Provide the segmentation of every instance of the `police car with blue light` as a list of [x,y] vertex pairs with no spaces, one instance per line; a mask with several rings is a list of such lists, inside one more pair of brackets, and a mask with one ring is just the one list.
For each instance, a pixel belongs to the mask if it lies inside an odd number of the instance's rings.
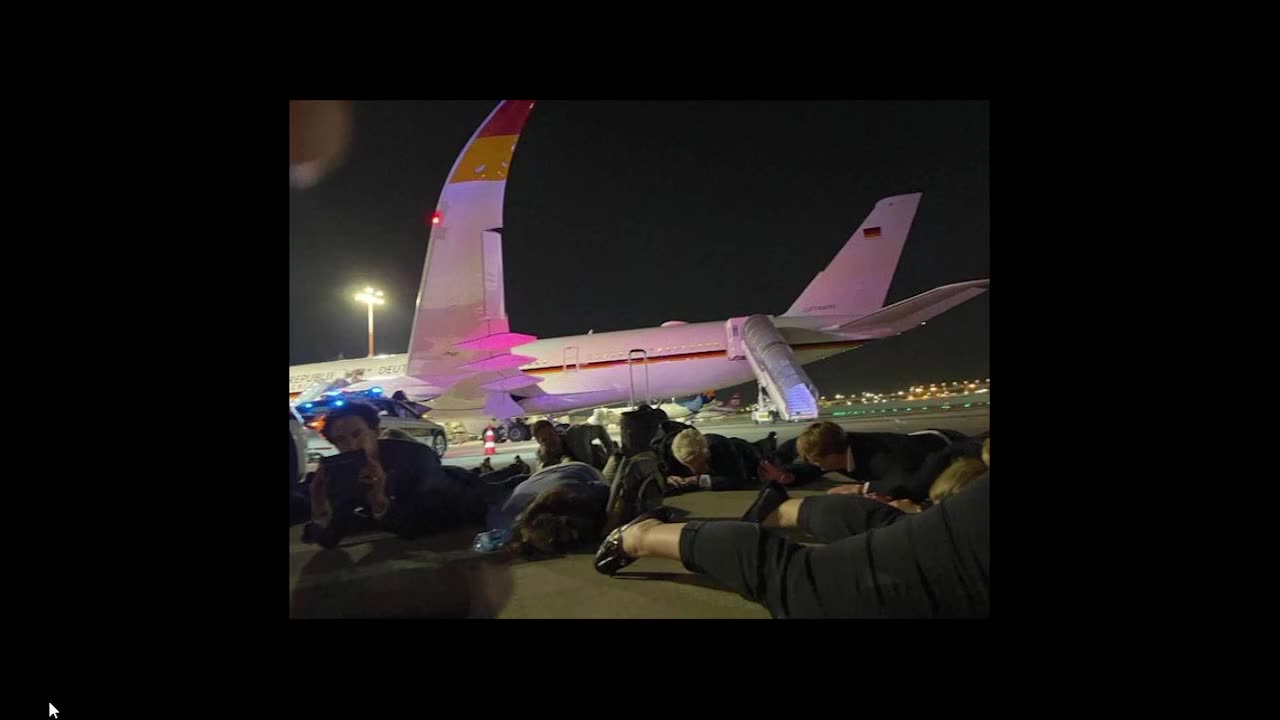
[[302,417],[307,436],[306,466],[312,471],[321,458],[337,454],[337,450],[322,435],[326,414],[350,402],[358,402],[370,405],[378,411],[380,430],[396,429],[431,447],[443,458],[448,446],[447,429],[422,417],[431,408],[405,400],[386,397],[381,388],[375,388],[365,391],[355,392],[330,391],[317,398],[299,403],[294,408]]

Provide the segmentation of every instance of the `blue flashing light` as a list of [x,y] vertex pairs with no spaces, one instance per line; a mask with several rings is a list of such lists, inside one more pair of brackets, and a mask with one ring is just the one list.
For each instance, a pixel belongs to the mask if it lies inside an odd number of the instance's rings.
[[376,387],[372,388],[371,388],[370,392],[374,394],[381,394],[384,392],[382,387]]
[[313,403],[308,402],[303,405],[303,408],[306,409],[312,408],[315,404]]
[[334,402],[335,407],[336,406],[343,406],[345,402],[346,401],[340,400],[338,400]]

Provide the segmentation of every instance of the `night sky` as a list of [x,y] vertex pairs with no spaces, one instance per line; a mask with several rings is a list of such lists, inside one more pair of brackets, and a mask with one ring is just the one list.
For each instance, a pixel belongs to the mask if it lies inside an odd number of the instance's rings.
[[[989,277],[989,106],[987,102],[814,102],[572,101],[540,100],[520,137],[506,191],[504,249],[507,306],[512,331],[548,337],[655,326],[667,320],[707,321],[754,313],[782,313],[837,252],[881,197],[916,191],[925,193],[886,301],[892,303],[944,284]],[[447,174],[462,147],[498,101],[357,102],[354,107],[355,136],[347,161],[312,189],[290,191],[290,365],[366,355],[365,311],[351,296],[367,283],[387,292],[388,304],[374,311],[378,353],[405,352],[429,233],[426,223]],[[937,317],[917,330],[805,367],[823,394],[900,389],[914,382],[989,378],[989,292]]]

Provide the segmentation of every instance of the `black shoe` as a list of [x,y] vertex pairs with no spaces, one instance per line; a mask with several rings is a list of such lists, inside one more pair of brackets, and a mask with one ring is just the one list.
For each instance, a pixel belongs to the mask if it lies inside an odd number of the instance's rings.
[[760,523],[790,498],[782,484],[771,482],[762,489],[754,502],[743,516],[742,521],[754,523]]
[[655,519],[665,523],[670,521],[673,508],[666,506],[660,506],[652,510],[641,514],[634,519],[611,532],[601,544],[595,556],[595,569],[602,574],[613,576],[622,568],[634,562],[636,558],[627,555],[623,549],[622,535],[625,530],[644,520]]

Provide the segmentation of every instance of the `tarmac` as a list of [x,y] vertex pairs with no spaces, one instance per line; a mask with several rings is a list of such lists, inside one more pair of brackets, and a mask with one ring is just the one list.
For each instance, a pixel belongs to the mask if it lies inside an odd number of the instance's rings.
[[[770,614],[763,608],[668,560],[642,558],[611,579],[596,572],[592,564],[593,548],[561,557],[495,564],[492,557],[470,551],[470,542],[483,527],[466,528],[446,534],[406,542],[385,532],[349,538],[337,549],[327,550],[301,543],[301,526],[290,528],[290,618],[375,617],[459,617],[516,619],[570,618],[593,619],[765,619]],[[973,435],[989,430],[989,408],[924,413],[906,418],[829,418],[852,431],[910,432],[928,428],[947,428]],[[683,519],[739,519],[755,498],[756,491],[702,492],[669,497],[666,503],[688,514]],[[779,423],[760,425],[730,419],[700,424],[700,430],[756,440],[775,430],[780,442],[799,434],[805,424]],[[448,449],[444,462],[473,468],[483,457],[480,443],[470,443]],[[502,469],[518,455],[531,460],[537,447],[532,443],[502,444],[492,463]],[[826,491],[828,485],[813,485],[790,493],[797,498]]]

